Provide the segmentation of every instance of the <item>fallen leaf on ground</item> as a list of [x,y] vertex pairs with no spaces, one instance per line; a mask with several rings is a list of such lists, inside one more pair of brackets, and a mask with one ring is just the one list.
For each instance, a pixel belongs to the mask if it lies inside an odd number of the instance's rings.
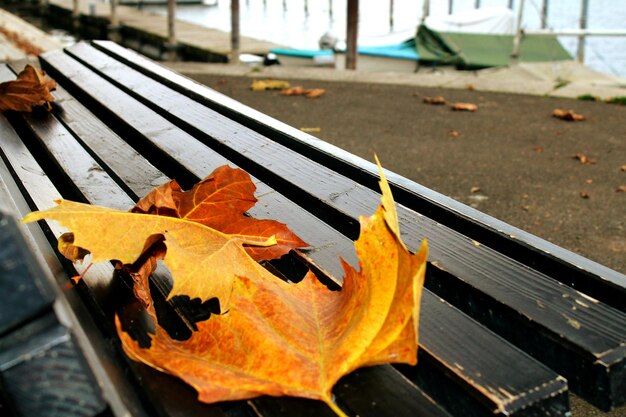
[[232,283],[236,276],[256,276],[277,279],[247,254],[243,244],[264,245],[274,244],[276,240],[270,239],[263,243],[256,239],[249,241],[222,233],[196,222],[170,217],[133,213],[68,201],[59,201],[57,206],[47,210],[30,213],[22,221],[29,222],[45,219],[55,220],[72,231],[74,238],[73,244],[90,252],[93,258],[92,263],[116,260],[124,264],[132,264],[145,252],[146,248],[162,236],[166,251],[163,262],[170,270],[174,278],[173,287],[167,298],[177,295],[188,295],[193,298],[197,297],[204,301],[217,297],[223,310],[228,306],[232,290]]
[[552,113],[552,116],[559,119],[569,121],[582,121],[586,119],[584,115],[576,113],[574,110],[559,109],[555,109]]
[[623,172],[626,172],[626,165],[623,165],[621,168],[622,173]]
[[251,86],[251,90],[255,91],[276,90],[282,90],[290,87],[289,82],[280,80],[253,80]]
[[382,204],[372,217],[361,217],[361,233],[355,244],[360,266],[359,272],[344,262],[345,275],[341,291],[330,291],[310,272],[300,284],[289,284],[276,279],[263,279],[254,275],[238,277],[235,281],[230,311],[198,324],[199,331],[186,341],[175,341],[158,326],[149,349],[143,349],[122,330],[118,319],[116,323],[125,352],[133,359],[181,378],[198,391],[200,401],[209,403],[257,397],[261,395],[289,395],[325,401],[339,416],[346,416],[332,401],[332,386],[344,375],[360,367],[394,362],[416,364],[419,310],[426,263],[427,247],[425,241],[418,254],[411,254],[401,241],[394,202],[381,169]]
[[25,53],[30,55],[37,56],[41,54],[43,50],[32,43],[27,39],[16,32],[7,29],[3,27],[0,27],[0,33],[11,43],[16,46]]
[[591,184],[593,183],[593,179],[588,179],[584,182],[587,184]]
[[312,133],[317,133],[321,132],[321,128],[319,127],[301,127],[299,130],[303,132]]
[[475,86],[472,84],[467,84],[466,87],[466,89],[470,91],[474,91],[475,90]]
[[455,138],[457,138],[461,136],[461,135],[460,131],[456,130],[450,130],[449,132],[449,136]]
[[586,191],[585,193],[584,191],[579,193],[580,197],[584,199],[589,199],[590,197],[590,196]]
[[33,106],[48,105],[48,111],[50,108],[49,103],[55,100],[50,92],[56,88],[56,82],[45,75],[45,73],[39,71],[31,65],[27,65],[23,71],[18,75],[16,80],[4,82],[0,84],[0,111],[12,110],[23,112],[31,112]]
[[281,95],[290,96],[297,96],[302,95],[308,98],[317,98],[323,96],[326,92],[326,90],[317,88],[315,89],[305,89],[301,86],[297,86],[293,87],[287,88],[281,91]]
[[304,94],[306,98],[318,98],[326,94],[326,90],[325,89],[317,88],[313,88],[315,89],[310,89],[306,90],[305,94]]
[[427,104],[436,105],[445,105],[446,101],[444,97],[440,96],[434,97],[430,97],[426,96],[423,98],[423,102]]
[[544,150],[545,149],[541,146],[535,146],[533,149],[534,152],[538,153],[542,153]]
[[472,193],[476,193],[481,191],[481,188],[477,186],[473,186],[472,188],[471,186],[470,192]]
[[587,165],[591,165],[596,163],[596,160],[594,159],[589,158],[586,154],[583,153],[579,153],[575,155],[574,154],[573,158],[578,160],[581,164]]
[[302,95],[305,93],[305,89],[301,86],[293,86],[295,87],[291,87],[283,89],[280,94],[282,95],[289,96],[298,95]]
[[452,110],[457,111],[466,111],[473,112],[477,111],[478,107],[477,105],[473,103],[469,103],[457,102],[458,103],[454,103],[450,106]]
[[626,185],[622,185],[622,186],[617,187],[615,191],[618,192],[626,192]]

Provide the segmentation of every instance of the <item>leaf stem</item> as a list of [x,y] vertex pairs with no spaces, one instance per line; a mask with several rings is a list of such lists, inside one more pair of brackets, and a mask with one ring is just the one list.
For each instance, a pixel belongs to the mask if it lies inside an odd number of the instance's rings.
[[340,417],[350,417],[345,413],[329,398],[326,398],[323,400],[335,414]]

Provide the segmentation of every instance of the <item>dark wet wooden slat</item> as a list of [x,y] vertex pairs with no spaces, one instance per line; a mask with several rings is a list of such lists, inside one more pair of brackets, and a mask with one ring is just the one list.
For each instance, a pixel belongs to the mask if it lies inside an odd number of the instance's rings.
[[[505,223],[395,174],[387,173],[397,201],[489,246],[497,247],[503,253],[622,311],[626,311],[626,276]],[[134,52],[107,41],[94,41],[93,45],[117,59],[168,86],[210,107],[232,119],[264,134],[271,135],[273,139],[322,164],[328,166],[377,191],[377,169],[373,164],[325,142],[318,140],[198,83],[165,68]]]
[[[475,361],[474,355],[482,355],[494,345],[490,340],[497,338],[485,331],[459,313],[453,317],[461,323],[466,333],[448,333],[445,328],[428,327],[429,320],[433,320],[429,314],[422,317],[422,340],[424,345],[428,347],[429,329],[435,329],[430,336],[442,338],[442,343],[457,346],[465,342],[468,346],[476,346],[470,355],[460,355],[452,350],[448,351],[439,367],[447,368],[450,374],[459,374],[455,377],[464,388],[459,391],[468,390],[472,391],[472,395],[485,396],[482,405],[477,405],[477,409],[490,414],[499,409],[507,409],[509,398],[495,389],[490,392],[484,387],[491,386],[500,386],[511,378],[491,380],[489,370],[483,370],[484,376],[482,381],[474,382],[467,376],[463,376],[463,366],[457,367],[461,362],[471,370],[471,362]],[[92,79],[90,84],[99,86],[99,91],[106,91],[111,100],[104,99],[104,104],[128,125],[133,126],[140,120],[151,119],[150,129],[137,129],[137,133],[145,135],[166,153],[173,155],[182,167],[194,173],[205,172],[207,164],[216,158],[221,158],[208,148],[189,136],[185,132],[172,127],[168,122],[155,116],[153,112],[138,103],[134,105],[135,110],[131,115],[122,111],[131,104],[122,102],[127,98],[112,93],[115,89],[104,81]],[[522,354],[508,347],[498,351],[493,351],[492,355],[500,356],[503,361],[515,358],[513,362],[518,364],[523,363],[535,372],[533,377],[509,389],[523,397],[525,392],[535,390],[537,384],[552,383],[556,393],[565,391],[565,383],[546,370],[539,367]],[[305,234],[299,233],[306,240],[315,235],[323,237],[325,241],[334,241],[334,247],[319,246],[309,255],[327,270],[337,269],[325,266],[324,259],[337,258],[337,254],[345,255],[353,252],[353,246],[351,241],[333,230],[316,226],[311,230],[305,231]],[[278,214],[269,210],[271,206],[265,196],[260,199],[270,217],[282,219],[282,211]],[[302,210],[292,208],[296,218],[303,220]],[[435,296],[427,292],[424,297],[435,301]],[[430,354],[431,363],[437,361],[435,356]],[[508,411],[514,413],[514,408],[509,406]],[[503,347],[502,341],[496,346]],[[275,192],[267,195],[275,196]]]
[[[66,196],[61,196],[44,171],[29,150],[16,134],[11,135],[7,134],[0,137],[0,153],[18,183],[23,187],[22,191],[26,199],[30,202],[32,210],[43,210],[54,205],[53,201]],[[89,288],[89,294],[98,305],[110,311],[109,305],[114,305],[120,294],[111,292],[111,281],[113,274],[113,266],[106,264],[100,264],[92,266],[83,280]],[[150,415],[186,417],[191,414],[178,414],[163,410],[184,410],[190,408],[183,406],[181,398],[169,395],[172,391],[171,384],[167,383],[158,384],[154,383],[155,379],[150,379],[148,383],[141,383],[151,389],[140,393],[150,399],[149,404],[154,404],[156,409],[149,405]],[[197,411],[201,409],[202,413],[197,412],[191,415],[226,417],[230,415],[218,407],[198,404],[194,397],[189,399],[194,403],[190,407]],[[56,240],[65,230],[54,222],[47,223],[39,222],[46,225],[44,230],[52,246],[56,246]],[[143,381],[148,368],[142,365],[135,364],[126,360],[138,375],[139,381]],[[12,130],[4,117],[0,115],[0,126],[3,132]],[[0,65],[0,80],[9,76],[5,71],[6,67]],[[109,338],[113,335],[115,331],[110,323],[109,330]],[[97,314],[102,321],[105,312],[97,311]],[[48,165],[46,169],[54,169]],[[17,118],[21,115],[11,115]],[[73,276],[74,272],[68,271]],[[64,135],[60,137],[69,138]]]
[[[78,140],[84,142],[87,150],[92,152],[92,156],[97,160],[101,160],[107,155],[113,173],[118,176],[123,174],[123,181],[134,196],[139,197],[146,195],[153,188],[163,184],[169,180],[149,162],[142,158],[132,158],[137,152],[117,135],[103,122],[67,92],[63,87],[59,86],[53,93],[55,100],[55,105],[63,110],[55,113],[60,121],[71,131]],[[134,178],[143,178],[135,183]]]
[[[626,315],[607,307],[537,272],[410,210],[400,207],[399,212],[405,240],[409,247],[417,248],[420,230],[431,241],[431,258],[437,269],[433,274],[437,279],[430,280],[429,287],[440,295],[569,378],[571,387],[592,402],[605,408],[626,402],[626,394],[615,393],[624,379],[623,365],[626,361],[622,346],[626,332]],[[372,212],[378,203],[377,194],[285,148],[261,135],[231,121],[171,90],[143,76],[85,44],[70,48],[72,54],[137,96],[169,118],[183,126],[265,181],[280,184],[281,191],[292,187],[289,196],[305,199],[311,204],[322,202],[349,218],[355,219],[359,213]],[[310,178],[320,178],[316,183]],[[606,372],[612,377],[604,378]]]

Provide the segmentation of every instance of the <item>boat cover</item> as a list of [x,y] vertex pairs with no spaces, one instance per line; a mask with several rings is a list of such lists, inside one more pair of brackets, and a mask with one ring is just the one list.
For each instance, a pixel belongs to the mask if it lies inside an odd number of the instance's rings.
[[[427,63],[439,65],[453,65],[461,69],[477,69],[489,67],[506,66],[510,64],[513,47],[514,35],[441,32],[431,29],[424,25],[419,25],[416,38],[418,54],[420,58],[420,63]],[[573,59],[569,53],[564,49],[555,36],[522,35],[519,60],[523,62],[547,62],[567,60]]]

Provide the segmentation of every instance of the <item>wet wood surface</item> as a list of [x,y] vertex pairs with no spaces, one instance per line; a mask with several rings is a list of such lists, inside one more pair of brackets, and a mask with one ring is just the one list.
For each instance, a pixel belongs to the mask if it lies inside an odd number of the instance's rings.
[[[57,196],[128,210],[145,191],[174,177],[186,188],[222,164],[242,167],[252,174],[259,202],[250,215],[284,221],[312,247],[275,266],[289,274],[296,265],[305,265],[333,281],[340,282],[342,275],[338,255],[356,265],[352,241],[358,233],[358,215],[373,213],[381,198],[372,185],[370,167],[354,168],[354,161],[325,163],[329,156],[294,137],[287,147],[288,129],[248,122],[228,98],[209,105],[207,97],[165,70],[151,71],[151,65],[128,67],[130,53],[102,42],[95,48],[83,42],[65,52],[46,53],[41,62],[60,84],[52,114],[25,116],[10,113],[9,120],[18,134],[0,142],[2,157],[32,209],[47,208]],[[398,207],[404,240],[414,249],[424,237],[428,238],[432,253],[421,313],[419,366],[387,366],[362,369],[342,379],[333,390],[339,405],[351,415],[515,416],[568,414],[567,385],[604,409],[624,403],[623,391],[626,326],[625,314],[554,279],[547,271],[538,270],[499,251],[498,241],[506,238],[488,231],[487,244],[461,233],[465,226],[433,220],[427,205],[414,203],[417,188],[399,180],[394,189],[405,188],[404,203]],[[332,415],[324,404],[297,399],[271,398],[207,406],[196,402],[193,390],[167,376],[123,360],[135,380],[136,396],[148,398],[155,415]],[[111,294],[111,267],[102,269],[107,285],[86,279],[86,293],[95,293],[98,313],[110,321],[113,311],[106,305]],[[183,318],[171,325],[180,327],[180,338],[192,331],[194,310],[183,299],[162,307]],[[171,286],[171,278],[158,272],[153,279],[162,300]],[[49,225],[44,230],[52,241],[62,231]],[[14,76],[8,68],[1,67],[0,81]],[[575,269],[567,260],[559,259],[562,270]],[[524,243],[535,261],[541,252]],[[353,168],[336,171],[347,163]],[[115,340],[109,324],[109,338]]]
[[[624,401],[623,395],[615,394],[614,383],[602,376],[603,372],[619,373],[620,363],[624,363],[623,339],[626,329],[624,315],[584,294],[518,262],[485,245],[406,207],[399,206],[399,214],[403,237],[410,248],[417,248],[423,236],[429,239],[431,249],[428,288],[570,379],[570,387],[598,405],[619,404]],[[102,85],[102,78],[124,90],[196,139],[190,140],[189,145],[201,141],[306,207],[350,238],[356,238],[358,214],[375,211],[379,198],[378,193],[278,143],[268,136],[236,123],[137,71],[130,70],[125,65],[85,44],[79,44],[69,49],[68,53],[93,71],[83,71],[65,54],[49,54],[45,59],[51,70],[67,74],[80,89],[86,90],[88,85]],[[90,94],[102,107],[120,113],[124,110],[107,93],[111,88],[90,88]],[[181,152],[170,148],[169,153]]]

